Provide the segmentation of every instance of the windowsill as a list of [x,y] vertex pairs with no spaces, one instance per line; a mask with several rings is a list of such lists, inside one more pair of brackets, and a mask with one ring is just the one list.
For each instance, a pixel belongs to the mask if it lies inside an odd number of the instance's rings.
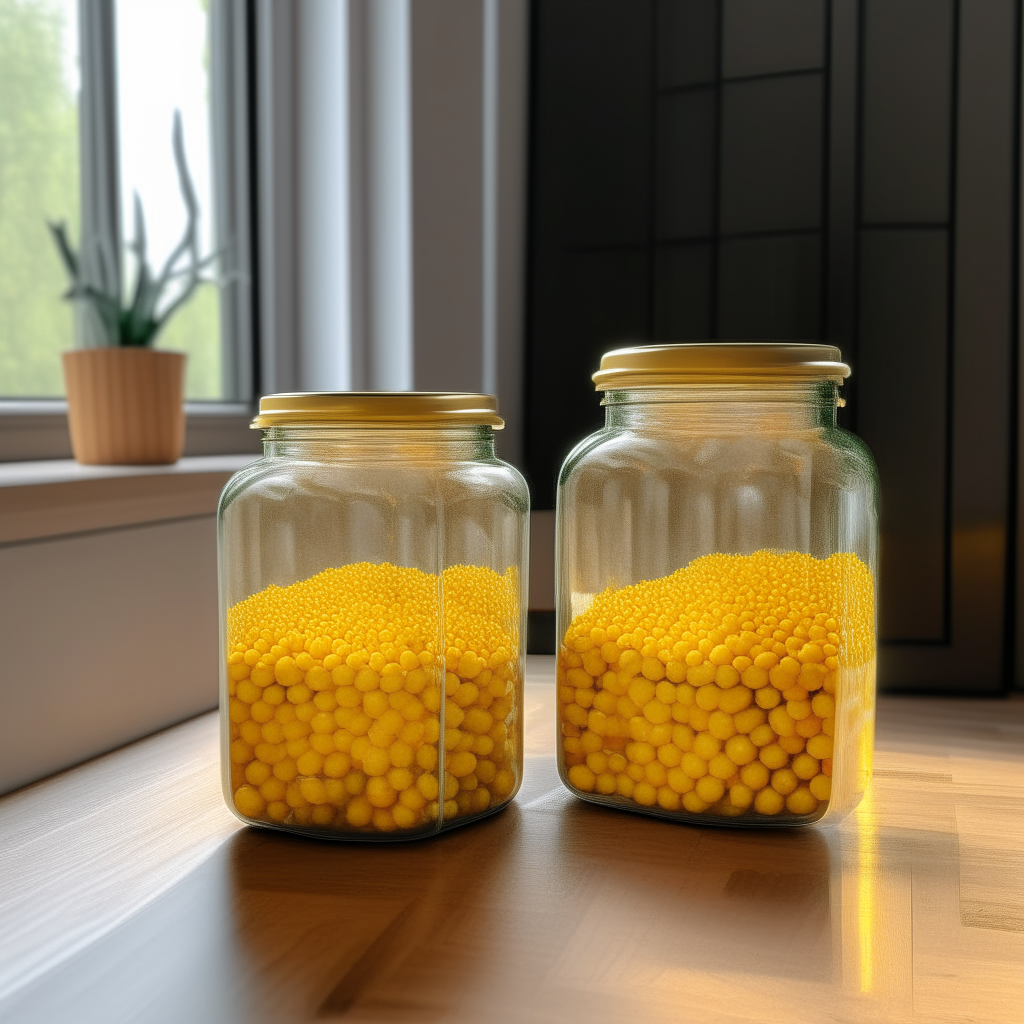
[[[22,400],[1,399],[0,404],[0,464],[11,461],[68,459],[72,454],[65,401],[56,399]],[[203,402],[186,402],[186,456],[216,455],[223,453],[259,453],[260,439],[258,433],[249,429],[253,411],[249,403]]]
[[0,544],[5,544],[215,513],[221,490],[232,474],[260,456],[253,454],[186,456],[173,465],[137,466],[84,466],[70,459],[0,463]]

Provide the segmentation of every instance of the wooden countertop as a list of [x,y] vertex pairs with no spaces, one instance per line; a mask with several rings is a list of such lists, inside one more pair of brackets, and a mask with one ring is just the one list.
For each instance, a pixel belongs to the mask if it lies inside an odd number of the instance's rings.
[[512,807],[484,821],[427,841],[386,845],[330,844],[244,828],[224,808],[218,786],[216,716],[205,715],[0,800],[0,1019],[7,1024],[310,1022],[653,1022],[995,1022],[1024,1022],[1024,702],[885,697],[880,701],[875,786],[861,808],[838,828],[762,832],[692,828],[583,804],[562,789],[553,766],[553,659],[531,658],[527,690],[527,779]]

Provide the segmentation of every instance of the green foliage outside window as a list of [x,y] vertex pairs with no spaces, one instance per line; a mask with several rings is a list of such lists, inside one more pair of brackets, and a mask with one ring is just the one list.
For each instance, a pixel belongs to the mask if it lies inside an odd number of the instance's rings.
[[69,91],[62,62],[65,28],[63,7],[52,0],[0,0],[0,396],[58,397],[64,393],[59,353],[73,345],[73,310],[58,298],[66,286],[63,269],[46,230],[46,219],[66,218],[76,234],[79,220],[77,97]]

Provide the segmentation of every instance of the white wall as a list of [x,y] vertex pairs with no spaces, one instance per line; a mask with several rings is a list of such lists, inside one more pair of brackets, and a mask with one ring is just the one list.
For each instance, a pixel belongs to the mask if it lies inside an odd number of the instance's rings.
[[0,794],[216,706],[218,696],[217,577],[215,516],[203,516],[0,546],[0,647],[3,651],[3,734],[0,744]]

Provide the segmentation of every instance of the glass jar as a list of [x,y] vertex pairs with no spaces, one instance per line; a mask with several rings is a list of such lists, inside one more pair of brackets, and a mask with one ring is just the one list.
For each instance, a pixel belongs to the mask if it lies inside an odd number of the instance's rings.
[[331,393],[264,396],[253,426],[264,431],[264,457],[231,478],[219,507],[223,778],[227,805],[246,823],[340,839],[399,839],[428,835],[493,812],[512,800],[523,776],[522,713],[529,499],[522,475],[495,456],[494,431],[503,425],[490,395],[403,393]]
[[557,506],[557,573],[559,761],[562,780],[579,797],[602,804],[697,823],[755,826],[797,825],[842,818],[857,804],[870,776],[874,731],[877,473],[866,445],[836,424],[838,389],[849,372],[838,349],[821,344],[699,343],[624,349],[606,354],[594,379],[606,410],[606,426],[577,445],[561,469]]

